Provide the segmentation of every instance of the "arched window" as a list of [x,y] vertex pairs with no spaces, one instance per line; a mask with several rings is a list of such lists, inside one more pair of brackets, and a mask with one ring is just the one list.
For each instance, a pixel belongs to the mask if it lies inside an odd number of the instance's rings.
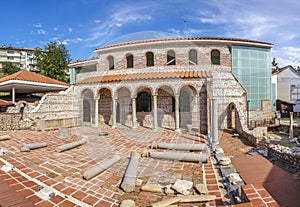
[[115,69],[114,68],[114,60],[113,56],[108,56],[107,60],[108,59],[109,70]]
[[197,51],[193,49],[189,51],[189,65],[197,65],[198,64],[197,57]]
[[167,65],[176,65],[176,63],[175,52],[173,50],[169,50],[167,53]]
[[151,98],[149,93],[145,92],[141,92],[137,97],[137,104],[136,102],[137,107],[135,108],[137,108],[137,112],[151,112]]
[[146,55],[146,65],[149,66],[154,66],[154,54],[151,52],[147,52]]
[[133,56],[132,54],[128,54],[126,57],[127,64],[127,68],[133,68],[134,67]]
[[220,54],[219,50],[214,49],[214,50],[211,51],[211,63],[215,65],[220,65]]
[[180,111],[183,112],[190,112],[190,97],[188,93],[189,92],[184,91],[180,93]]

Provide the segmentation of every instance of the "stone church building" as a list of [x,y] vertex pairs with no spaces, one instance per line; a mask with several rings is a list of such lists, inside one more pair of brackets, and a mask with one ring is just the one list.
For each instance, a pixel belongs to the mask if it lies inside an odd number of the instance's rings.
[[239,131],[248,131],[250,123],[272,118],[271,83],[271,50],[273,45],[269,43],[244,39],[228,38],[168,38],[164,39],[152,39],[120,43],[106,46],[93,50],[98,54],[96,58],[69,63],[75,101],[78,111],[78,123],[96,125],[103,122],[114,128],[123,125],[134,128],[141,126],[154,129],[165,128],[177,131],[188,128],[206,134],[210,133],[211,117],[211,104],[214,99],[217,104],[218,129],[235,128]]

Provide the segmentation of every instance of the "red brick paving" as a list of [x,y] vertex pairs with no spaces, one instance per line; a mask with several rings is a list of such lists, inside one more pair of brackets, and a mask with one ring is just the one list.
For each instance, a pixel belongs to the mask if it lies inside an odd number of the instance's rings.
[[[273,197],[278,203],[277,205],[289,207],[290,206],[300,206],[300,180],[296,178],[291,174],[287,172],[275,165],[274,165],[262,156],[253,156],[236,159],[232,159],[232,162],[239,172],[244,181],[248,184],[253,184],[253,188],[255,188],[258,194],[262,197],[264,201],[268,203],[272,203],[270,199],[265,199],[268,197]],[[276,205],[276,201],[271,205]]]
[[[199,143],[199,136],[177,133],[167,130],[152,131],[147,129],[141,128],[134,130],[126,128],[116,129],[111,129],[107,126],[100,127],[109,131],[109,135],[100,137],[96,128],[86,127],[72,128],[73,137],[69,139],[60,139],[56,137],[58,131],[47,131],[43,132],[29,131],[24,131],[4,132],[10,135],[12,139],[4,142],[0,142],[0,146],[9,149],[8,154],[0,158],[15,165],[19,171],[30,177],[30,180],[18,174],[13,176],[16,180],[10,179],[13,177],[0,174],[1,177],[6,179],[21,192],[32,200],[39,206],[49,206],[53,205],[66,206],[74,206],[81,201],[89,205],[103,206],[118,206],[125,193],[119,189],[120,183],[128,162],[130,151],[139,150],[150,149],[152,141],[176,143]],[[159,160],[147,158],[140,158],[138,172],[139,178],[145,182],[150,179],[155,182],[160,182],[160,179],[168,180],[168,182],[173,182],[177,179],[188,179],[197,183],[203,182],[201,165],[193,163]],[[88,181],[82,179],[82,173],[88,168],[105,158],[111,156],[115,151],[123,155],[121,161],[99,175]],[[70,201],[58,195],[47,201],[38,200],[34,194],[41,183],[44,185],[53,186],[54,189],[68,196]],[[55,151],[56,147],[69,142],[78,140],[83,135],[89,136],[89,141],[86,145],[61,153]],[[139,192],[133,192],[133,197],[136,201],[138,206],[145,206],[143,197],[145,194],[148,204],[161,200],[163,196],[158,194]],[[31,143],[33,142],[48,142],[48,147],[34,150],[24,153],[19,152],[20,143]],[[204,171],[210,179],[215,179],[213,168],[210,163]],[[212,193],[218,194],[217,188],[212,186]],[[209,181],[209,185],[214,184]],[[23,183],[19,185],[13,183]],[[75,204],[71,199],[75,199]]]

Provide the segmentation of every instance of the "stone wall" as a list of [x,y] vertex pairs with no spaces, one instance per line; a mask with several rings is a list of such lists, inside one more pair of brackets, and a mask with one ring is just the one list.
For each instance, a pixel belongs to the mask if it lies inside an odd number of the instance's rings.
[[39,103],[33,110],[29,112],[28,117],[36,122],[36,129],[41,130],[57,128],[62,127],[67,127],[80,125],[82,121],[81,122],[79,107],[80,105],[76,99],[73,93],[73,89],[72,88],[67,91],[57,94],[47,94],[43,96]]
[[268,157],[275,157],[280,160],[284,162],[289,164],[289,165],[293,167],[298,168],[300,169],[300,151],[297,153],[293,153],[288,149],[285,147],[277,145],[273,145],[268,147]]
[[0,113],[0,131],[15,130],[19,130],[30,129],[34,122],[28,119],[22,120],[21,119],[21,114],[19,113]]

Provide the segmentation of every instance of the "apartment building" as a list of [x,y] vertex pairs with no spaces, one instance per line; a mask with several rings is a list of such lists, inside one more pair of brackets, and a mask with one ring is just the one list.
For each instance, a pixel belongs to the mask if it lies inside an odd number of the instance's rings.
[[22,69],[26,69],[30,71],[35,71],[37,70],[35,57],[34,56],[34,48],[21,48],[9,46],[7,46],[4,45],[0,47],[0,72],[2,72],[2,67],[3,62],[11,62],[15,64]]

